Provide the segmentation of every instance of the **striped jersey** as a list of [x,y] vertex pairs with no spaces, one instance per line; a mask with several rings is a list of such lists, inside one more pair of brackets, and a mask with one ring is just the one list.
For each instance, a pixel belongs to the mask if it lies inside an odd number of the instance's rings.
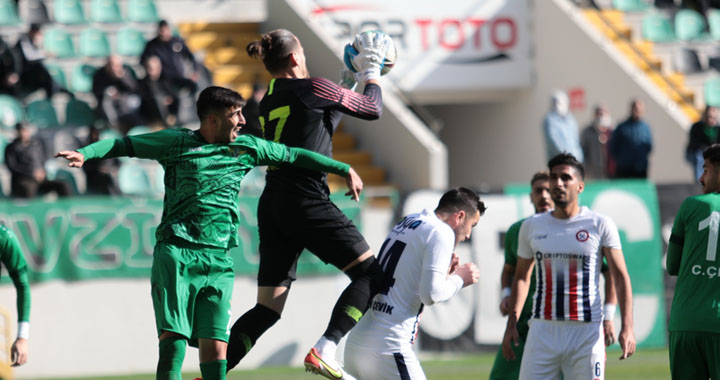
[[[303,79],[277,78],[270,81],[266,94],[259,104],[259,119],[265,139],[281,143],[290,147],[299,147],[332,157],[332,136],[343,114],[368,120],[379,118],[382,110],[382,96],[380,87],[375,84],[366,84],[363,95],[346,89],[324,78],[307,78]],[[266,178],[266,189],[274,191],[289,192],[315,198],[326,198],[329,192],[326,182],[326,173],[307,170],[286,165],[269,168]]]
[[378,255],[378,261],[385,274],[384,285],[372,301],[368,310],[351,332],[348,338],[347,344],[382,354],[391,354],[410,349],[417,335],[419,319],[424,305],[448,300],[463,287],[463,279],[456,275],[447,276],[455,243],[455,234],[451,227],[437,217],[433,211],[424,210],[423,212],[408,215],[393,227],[383,244]]
[[519,235],[518,256],[527,259],[535,259],[536,289],[533,296],[532,317],[538,319],[563,321],[568,320],[591,322],[599,322],[603,320],[602,311],[602,303],[599,291],[599,276],[601,272],[603,247],[621,249],[619,234],[616,226],[612,220],[605,216],[596,213],[583,206],[577,215],[569,219],[557,219],[549,212],[534,215],[528,218],[521,227]]

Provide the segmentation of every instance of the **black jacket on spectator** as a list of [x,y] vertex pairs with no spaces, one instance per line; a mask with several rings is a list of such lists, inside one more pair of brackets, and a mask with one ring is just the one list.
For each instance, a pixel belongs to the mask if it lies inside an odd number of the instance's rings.
[[149,56],[156,56],[162,61],[162,77],[174,82],[178,80],[182,80],[183,84],[187,79],[185,75],[184,64],[184,60],[191,62],[195,70],[198,71],[198,65],[193,54],[182,39],[174,35],[168,42],[161,40],[158,36],[147,42],[146,46],[140,58],[140,62],[144,62]]

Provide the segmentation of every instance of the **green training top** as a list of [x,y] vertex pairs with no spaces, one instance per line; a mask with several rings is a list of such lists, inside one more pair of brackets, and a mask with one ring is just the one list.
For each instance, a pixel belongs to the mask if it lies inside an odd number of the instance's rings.
[[671,310],[669,326],[669,331],[696,331],[720,333],[720,271],[720,256],[718,252],[718,237],[720,229],[720,194],[712,193],[687,198],[680,207],[674,222],[668,247],[667,260],[667,274],[678,276]]
[[[510,226],[505,237],[505,263],[515,268],[517,266],[517,262],[518,254],[517,256],[519,234],[520,228],[525,219],[525,218]],[[528,320],[531,315],[533,295],[535,294],[536,281],[535,278],[535,269],[533,269],[527,297],[523,308],[518,320]]]
[[0,225],[0,260],[8,272],[16,290],[16,299],[18,318],[18,322],[28,322],[30,313],[31,302],[30,285],[29,287],[27,265],[18,241],[15,235],[11,230],[4,226]]
[[130,136],[114,140],[102,140],[78,150],[87,159],[127,156],[157,160],[165,170],[165,192],[163,214],[156,233],[157,242],[176,237],[193,243],[225,249],[237,246],[237,228],[239,219],[238,196],[241,181],[248,171],[256,166],[289,164],[306,169],[329,172],[343,176],[347,176],[350,166],[314,152],[298,148],[289,148],[284,145],[260,139],[250,135],[241,135],[234,142],[227,144],[208,144],[199,132],[186,129],[170,129],[152,133]]

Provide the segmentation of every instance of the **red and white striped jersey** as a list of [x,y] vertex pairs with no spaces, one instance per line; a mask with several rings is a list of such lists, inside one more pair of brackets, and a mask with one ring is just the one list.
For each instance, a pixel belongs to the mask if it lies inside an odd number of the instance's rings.
[[577,216],[569,219],[556,219],[548,212],[528,217],[520,229],[518,245],[518,256],[527,259],[534,259],[536,270],[536,290],[533,299],[532,318],[548,320],[570,320],[590,322],[599,322],[603,320],[601,298],[599,292],[599,278],[601,271],[603,247],[621,249],[621,245],[618,230],[613,221],[607,217],[594,212],[583,206]]

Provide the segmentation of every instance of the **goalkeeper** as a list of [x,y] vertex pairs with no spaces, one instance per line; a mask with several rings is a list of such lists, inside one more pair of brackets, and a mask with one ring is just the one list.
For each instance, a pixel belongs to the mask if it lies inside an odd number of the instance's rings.
[[234,279],[232,258],[227,254],[230,248],[237,246],[238,196],[241,181],[248,171],[259,165],[293,165],[309,170],[328,171],[345,177],[351,193],[357,198],[363,184],[353,169],[347,165],[303,149],[291,148],[248,135],[237,136],[244,122],[241,110],[245,103],[241,95],[231,90],[219,87],[208,87],[200,93],[197,103],[197,111],[201,124],[199,130],[177,129],[100,141],[75,151],[61,151],[56,156],[67,158],[70,167],[81,167],[85,160],[126,156],[158,160],[165,170],[165,194],[162,218],[157,230],[151,278],[153,304],[159,341],[159,358],[156,378],[179,380],[187,342],[199,349],[201,373],[204,380],[225,379],[230,303]]
[[[296,279],[297,259],[305,247],[324,262],[333,265],[347,274],[351,281],[334,306],[327,329],[305,358],[306,369],[331,379],[347,378],[335,358],[337,343],[352,328],[367,309],[368,303],[377,292],[381,271],[368,244],[355,226],[329,199],[329,191],[324,173],[285,166],[268,170],[265,188],[258,205],[259,248],[260,254],[257,304],[237,320],[232,328],[228,351],[228,367],[233,368],[253,346],[259,337],[280,319],[292,282]],[[358,53],[354,59],[358,81],[366,84],[362,95],[347,89],[355,86],[352,75],[345,75],[344,88],[324,78],[311,78],[308,73],[303,47],[297,37],[289,31],[280,29],[262,35],[261,39],[250,43],[246,50],[251,57],[260,58],[272,77],[266,94],[259,104],[260,121],[265,138],[291,146],[302,147],[330,157],[332,153],[332,136],[343,114],[369,120],[380,118],[382,108],[382,97],[378,81],[386,51],[391,44],[390,38],[382,32],[361,33],[358,37]]]

